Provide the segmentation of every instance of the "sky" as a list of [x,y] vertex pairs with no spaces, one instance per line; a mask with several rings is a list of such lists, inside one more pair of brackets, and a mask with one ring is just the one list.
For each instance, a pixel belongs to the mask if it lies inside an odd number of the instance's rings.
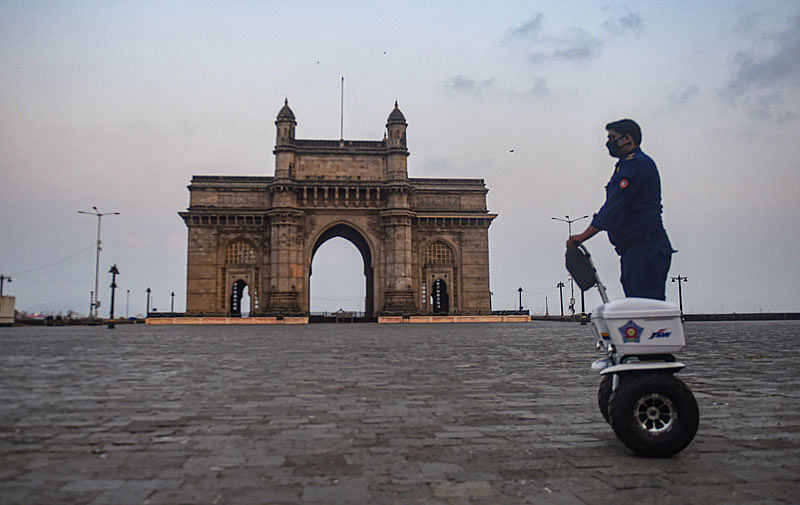
[[[334,139],[339,138],[341,80],[344,76],[344,138],[379,140],[396,99],[408,122],[409,177],[480,177],[486,181],[488,210],[499,215],[490,228],[490,280],[494,309],[515,309],[521,286],[524,307],[535,313],[559,312],[558,282],[568,282],[563,258],[568,225],[550,218],[590,216],[600,208],[614,162],[605,149],[606,122],[633,117],[643,129],[642,149],[655,159],[661,173],[665,226],[676,249],[669,276],[684,276],[683,303],[686,312],[798,311],[800,232],[796,223],[800,208],[800,7],[796,1],[612,2],[576,1],[438,2],[49,1],[0,1],[0,274],[12,276],[3,293],[15,296],[18,310],[87,313],[95,276],[96,218],[76,211],[120,212],[102,219],[100,314],[108,312],[110,265],[119,266],[116,314],[144,313],[147,287],[152,289],[153,306],[161,310],[185,308],[187,229],[177,213],[188,206],[187,186],[193,175],[273,175],[274,120],[286,97],[297,117],[297,138]],[[333,238],[314,255],[311,310],[363,310],[364,280],[360,254],[350,242]],[[604,233],[586,242],[612,298],[622,297],[618,260]],[[667,299],[678,303],[677,282],[667,284]],[[587,310],[601,302],[595,290],[586,293]],[[572,225],[575,233],[589,223],[586,218]]]

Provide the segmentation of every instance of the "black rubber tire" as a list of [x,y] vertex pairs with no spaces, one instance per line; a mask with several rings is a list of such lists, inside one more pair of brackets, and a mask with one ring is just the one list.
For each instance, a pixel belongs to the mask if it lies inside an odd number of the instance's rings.
[[669,457],[683,450],[693,439],[699,426],[699,409],[694,395],[684,383],[669,373],[633,373],[625,376],[611,396],[608,409],[611,425],[618,439],[631,450],[641,456],[648,457]]
[[612,391],[613,375],[611,374],[601,375],[601,380],[597,395],[598,406],[601,413],[606,422],[610,422],[608,407]]

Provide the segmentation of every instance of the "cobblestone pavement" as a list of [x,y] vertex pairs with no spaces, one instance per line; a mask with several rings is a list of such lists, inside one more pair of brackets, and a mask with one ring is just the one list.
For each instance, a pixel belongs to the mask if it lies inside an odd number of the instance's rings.
[[647,459],[634,456],[619,443],[595,406],[599,376],[588,367],[596,355],[592,328],[571,323],[535,322],[528,324],[422,325],[377,326],[373,324],[236,327],[0,328],[0,504],[110,504],[575,504],[800,503],[800,322],[686,323],[688,346],[679,356],[689,367],[678,375],[694,390],[700,406],[701,424],[693,444],[672,459]]

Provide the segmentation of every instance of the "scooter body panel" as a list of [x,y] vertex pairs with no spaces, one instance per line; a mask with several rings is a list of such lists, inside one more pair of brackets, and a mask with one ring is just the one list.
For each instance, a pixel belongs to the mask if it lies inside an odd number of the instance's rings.
[[680,311],[677,305],[665,301],[640,298],[625,298],[600,305],[592,313],[592,322],[599,336],[604,342],[613,344],[618,355],[668,354],[676,352],[686,345]]

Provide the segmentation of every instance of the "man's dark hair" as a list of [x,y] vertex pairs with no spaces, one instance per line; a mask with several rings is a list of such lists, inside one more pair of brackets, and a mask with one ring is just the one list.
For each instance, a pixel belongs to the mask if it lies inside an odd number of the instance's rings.
[[639,125],[634,121],[630,119],[621,119],[607,124],[605,128],[607,130],[612,130],[619,133],[623,136],[627,134],[631,135],[632,139],[637,146],[641,144],[642,135]]

